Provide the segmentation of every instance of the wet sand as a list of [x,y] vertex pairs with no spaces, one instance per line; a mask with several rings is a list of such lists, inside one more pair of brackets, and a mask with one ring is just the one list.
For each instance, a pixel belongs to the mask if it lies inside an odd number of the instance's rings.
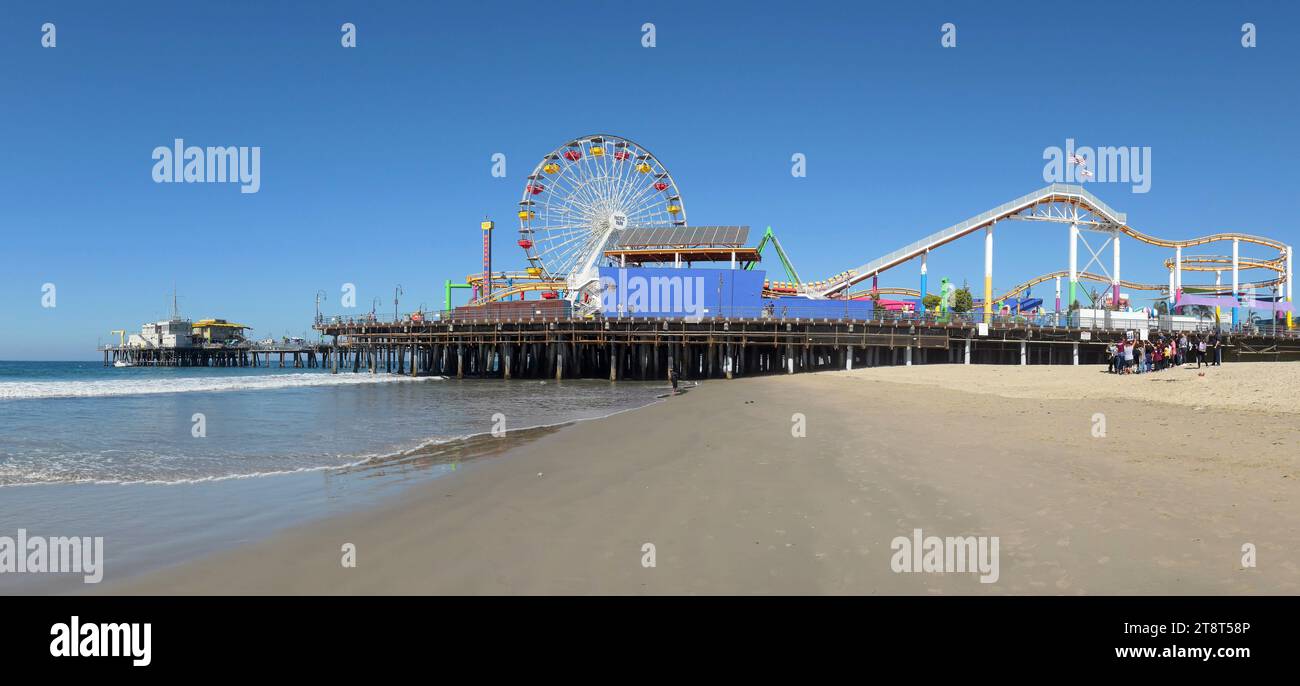
[[[568,427],[474,462],[454,475],[421,484],[380,507],[304,525],[235,550],[91,590],[110,593],[717,594],[1223,594],[1300,592],[1298,480],[1300,476],[1300,363],[1256,363],[1119,378],[1093,367],[913,366],[706,382],[664,403]],[[927,536],[998,536],[1001,578],[983,585],[973,573],[893,573],[891,541],[920,527]],[[1242,545],[1257,548],[1257,567],[1242,568]],[[346,542],[356,546],[356,567],[340,564]],[[806,438],[791,435],[797,413],[806,418]],[[655,567],[642,566],[647,542],[655,548]]]

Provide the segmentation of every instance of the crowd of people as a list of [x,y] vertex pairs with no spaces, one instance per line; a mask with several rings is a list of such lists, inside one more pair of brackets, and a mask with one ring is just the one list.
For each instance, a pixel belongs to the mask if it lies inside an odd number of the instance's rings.
[[1161,334],[1141,341],[1136,334],[1125,335],[1107,346],[1110,372],[1121,374],[1138,374],[1158,371],[1195,362],[1198,369],[1202,366],[1220,366],[1222,361],[1222,342],[1217,334]]

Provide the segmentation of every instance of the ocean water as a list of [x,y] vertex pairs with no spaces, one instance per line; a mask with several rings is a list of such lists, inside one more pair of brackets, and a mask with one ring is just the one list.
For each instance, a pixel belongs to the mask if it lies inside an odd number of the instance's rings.
[[[666,392],[665,384],[603,381],[462,380],[285,368],[106,368],[95,362],[0,362],[0,536],[13,536],[17,528],[53,536],[104,536],[112,578],[184,560],[218,548],[258,539],[291,524],[375,503],[417,480],[443,477],[457,467],[465,445],[501,427],[510,432],[600,417],[648,404]],[[46,575],[26,578],[0,574],[0,592],[76,590]]]

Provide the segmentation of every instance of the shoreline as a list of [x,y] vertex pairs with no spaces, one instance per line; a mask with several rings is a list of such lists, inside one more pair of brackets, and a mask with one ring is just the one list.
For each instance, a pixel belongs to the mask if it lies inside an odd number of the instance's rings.
[[[100,593],[416,593],[484,594],[609,593],[883,593],[887,594],[974,593],[1300,593],[1297,552],[1291,544],[1300,516],[1284,507],[1296,493],[1297,457],[1279,454],[1278,444],[1300,440],[1292,412],[1273,411],[1290,422],[1262,422],[1264,414],[1215,405],[1205,413],[1192,405],[1105,396],[1084,375],[1096,373],[1103,384],[1146,380],[1109,378],[1096,367],[1076,367],[1070,376],[1091,383],[1074,398],[998,396],[991,383],[1008,375],[1009,367],[934,365],[708,381],[674,398],[555,431],[450,477],[420,483],[369,508],[285,529],[267,539],[83,592]],[[890,541],[915,527],[941,535],[984,535],[1001,537],[1001,581],[989,585],[963,574],[895,574],[889,569]],[[1230,451],[1206,438],[1245,423],[1256,423]],[[1269,566],[1240,570],[1241,544],[1254,544]],[[1045,377],[1043,395],[1058,392],[1060,379],[1029,366],[1024,381]],[[1108,436],[1100,440],[1090,433],[1098,411],[1109,417]],[[1236,383],[1240,364],[1201,378]],[[806,416],[807,438],[791,437],[792,414]],[[356,545],[356,568],[341,566],[344,543]],[[935,373],[943,383],[901,383],[889,377],[910,373],[914,382]],[[641,566],[646,543],[655,545],[656,566]],[[1290,364],[1281,375],[1300,377],[1300,365]]]
[[[0,487],[6,520],[18,528],[51,536],[71,535],[103,538],[107,585],[246,545],[292,527],[375,507],[413,486],[469,468],[479,459],[493,456],[574,422],[583,422],[660,401],[663,390],[637,383],[620,391],[578,382],[532,390],[522,385],[477,389],[478,382],[450,382],[430,388],[455,390],[447,411],[464,419],[430,421],[408,407],[402,433],[415,433],[427,424],[466,432],[422,439],[366,452],[338,463],[268,472],[222,474],[214,477],[141,479],[129,482],[96,480],[19,483]],[[0,594],[93,592],[71,574],[0,574]],[[434,408],[438,399],[410,391],[370,394],[397,404],[414,399]],[[523,391],[533,395],[536,409],[509,402],[507,396]],[[197,393],[189,399],[200,410],[210,399]],[[562,398],[554,412],[546,412],[548,398]],[[265,402],[267,395],[247,393],[240,396]],[[366,440],[340,434],[340,444]],[[585,406],[562,399],[587,397]],[[503,421],[498,425],[492,412],[502,413]],[[325,461],[346,453],[321,455]],[[328,393],[316,406],[331,402]],[[179,413],[187,422],[190,410]],[[468,404],[453,404],[465,397]],[[188,422],[182,428],[189,437]]]
[[[58,483],[17,485],[12,488],[47,488],[77,498],[108,502],[128,498],[134,506],[152,513],[181,498],[203,504],[195,507],[201,514],[186,518],[175,540],[149,543],[136,540],[114,546],[116,536],[105,536],[110,574],[101,585],[126,582],[156,572],[235,550],[300,526],[381,507],[427,481],[437,480],[474,467],[479,460],[489,459],[584,419],[554,424],[513,429],[498,438],[488,433],[426,442],[416,447],[346,465],[298,471],[212,479],[194,482]],[[95,587],[83,585],[75,574],[28,577],[16,575],[0,588],[0,596],[21,593],[57,594],[95,592]],[[209,502],[232,500],[228,514],[234,519],[253,518],[253,523],[210,535],[211,522],[203,518],[218,508]],[[259,505],[265,498],[287,498],[293,502],[269,508]],[[258,525],[266,529],[251,534],[244,530]],[[233,484],[243,484],[238,495],[228,489]],[[312,495],[323,489],[326,495]],[[251,513],[260,506],[261,514]]]

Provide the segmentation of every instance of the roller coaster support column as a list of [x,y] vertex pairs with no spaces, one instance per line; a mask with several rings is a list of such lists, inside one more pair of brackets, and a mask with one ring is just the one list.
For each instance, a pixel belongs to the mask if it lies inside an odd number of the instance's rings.
[[920,285],[920,296],[916,307],[918,314],[924,314],[926,310],[924,301],[927,291],[927,269],[928,251],[922,255]]
[[1070,224],[1069,261],[1069,292],[1068,297],[1067,310],[1073,308],[1076,302],[1076,298],[1078,281],[1078,269],[1077,265],[1078,253],[1077,247],[1078,243],[1079,233],[1078,224]]
[[1116,311],[1120,310],[1120,268],[1121,263],[1120,254],[1120,234],[1117,230],[1114,235],[1113,244],[1112,305],[1112,309]]
[[1170,295],[1171,301],[1171,306],[1177,303],[1178,297],[1182,289],[1182,247],[1180,246],[1175,249],[1175,258],[1173,288]]
[[[1221,277],[1222,275],[1221,270],[1216,270],[1215,275],[1216,297],[1220,296],[1221,286]],[[1220,306],[1216,305],[1215,308],[1216,326],[1221,320],[1221,310]]]
[[1234,305],[1232,311],[1232,325],[1234,329],[1238,326],[1239,308],[1236,304],[1240,302],[1239,281],[1239,240],[1234,238],[1232,253],[1232,281]]
[[984,296],[983,304],[984,316],[984,322],[990,322],[992,318],[992,283],[993,261],[993,225],[989,225],[986,229],[985,242]]
[[[1293,265],[1293,250],[1292,246],[1287,246],[1286,251],[1285,267],[1286,271],[1285,294],[1287,303],[1293,303],[1293,282],[1294,278]],[[1293,315],[1293,311],[1287,311],[1287,325],[1288,329],[1294,328]]]
[[1060,321],[1061,301],[1061,281],[1059,276],[1055,278],[1055,312],[1057,316],[1058,325]]

